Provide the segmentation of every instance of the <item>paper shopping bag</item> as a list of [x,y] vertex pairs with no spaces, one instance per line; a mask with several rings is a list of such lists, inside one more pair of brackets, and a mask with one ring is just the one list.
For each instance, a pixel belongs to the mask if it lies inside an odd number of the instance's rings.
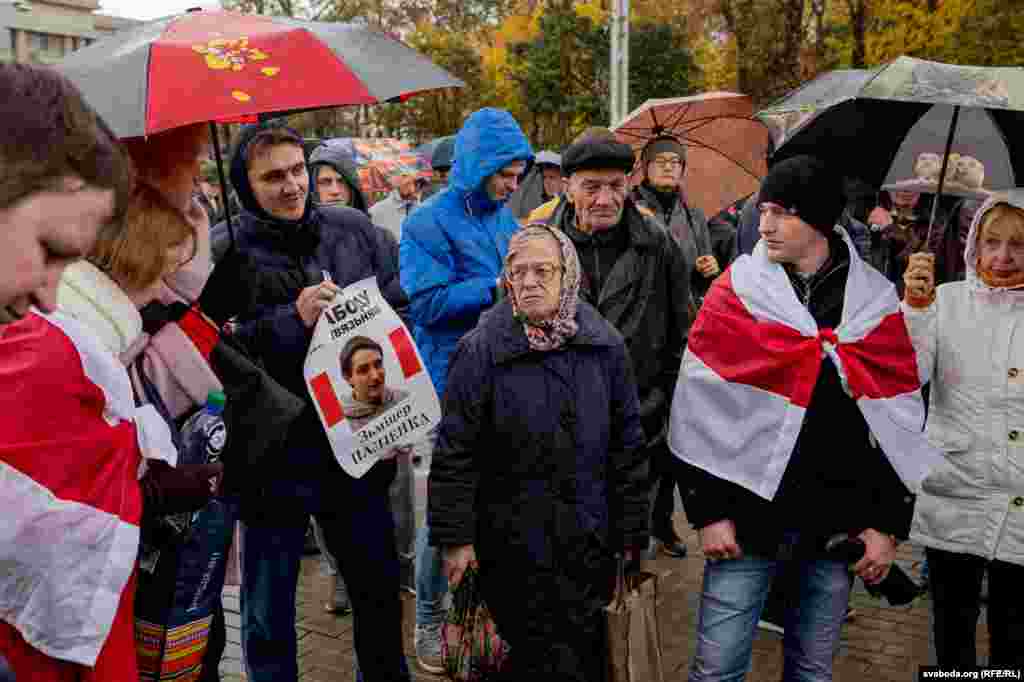
[[609,668],[609,682],[661,682],[665,681],[659,626],[656,610],[658,578],[654,573],[642,572],[635,576],[624,577],[624,566],[620,559],[618,584],[612,602],[606,607]]

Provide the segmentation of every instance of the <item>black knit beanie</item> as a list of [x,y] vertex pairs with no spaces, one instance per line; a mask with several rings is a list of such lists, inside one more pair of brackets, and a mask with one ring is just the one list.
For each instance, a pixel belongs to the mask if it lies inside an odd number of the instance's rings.
[[841,177],[830,170],[822,160],[811,156],[801,155],[782,160],[772,165],[759,190],[759,202],[772,203],[794,211],[796,215],[815,229],[828,236],[832,234],[846,204]]

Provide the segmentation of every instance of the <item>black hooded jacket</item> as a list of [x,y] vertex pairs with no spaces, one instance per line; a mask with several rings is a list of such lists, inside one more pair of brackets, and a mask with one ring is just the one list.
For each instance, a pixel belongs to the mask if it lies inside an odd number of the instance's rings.
[[354,161],[344,150],[334,146],[322,144],[313,151],[309,158],[310,176],[310,191],[315,203],[320,203],[316,185],[316,177],[319,167],[326,165],[331,167],[341,175],[348,185],[353,197],[350,207],[368,214],[369,204],[359,182],[358,170]]
[[[384,297],[398,311],[404,311],[407,300],[400,286],[398,275],[398,245],[388,233],[373,225],[366,214],[352,208],[331,206],[315,206],[309,198],[303,218],[295,221],[277,219],[260,207],[250,186],[243,151],[260,127],[252,126],[245,128],[237,141],[232,161],[231,178],[243,208],[235,227],[236,248],[264,271],[298,275],[298,288],[319,284],[326,271],[340,288],[374,275]],[[305,400],[306,407],[289,432],[284,449],[289,463],[266,482],[266,493],[280,499],[299,498],[315,502],[325,473],[340,471],[306,389],[303,368],[313,330],[304,326],[293,299],[289,304],[271,304],[260,302],[238,315],[238,337],[263,364],[273,379]],[[226,222],[212,229],[211,240],[229,241]]]

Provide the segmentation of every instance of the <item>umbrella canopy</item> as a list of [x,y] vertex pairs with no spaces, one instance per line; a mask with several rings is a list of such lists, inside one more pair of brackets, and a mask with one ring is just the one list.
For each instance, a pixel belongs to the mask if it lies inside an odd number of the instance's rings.
[[[765,125],[751,118],[754,110],[749,96],[728,92],[712,92],[689,97],[649,100],[630,114],[613,131],[620,140],[631,145],[638,154],[649,140],[664,134],[669,134],[679,139],[687,149],[687,161],[682,183],[688,201],[710,215],[714,215],[735,201],[756,191],[766,171],[766,154],[769,136]],[[644,170],[639,163],[633,180],[642,181]]]
[[324,142],[325,145],[341,148],[353,159],[358,170],[360,183],[365,193],[389,192],[393,187],[393,180],[404,175],[410,175],[429,180],[432,176],[432,170],[428,161],[418,154],[405,142],[391,138],[334,138]]
[[86,99],[121,138],[137,137],[198,122],[254,120],[257,114],[276,114],[337,106],[367,104],[405,98],[427,90],[464,86],[461,82],[395,38],[355,24],[312,22],[223,11],[193,11],[151,22],[100,41],[71,54],[56,67],[79,87]]
[[[1024,173],[1024,136],[1018,134],[1024,121],[1024,70],[1016,67],[983,67],[952,65],[902,57],[876,69],[835,71],[818,77],[756,115],[770,128],[776,150],[774,160],[802,154],[819,156],[842,171],[844,175],[862,180],[875,187],[883,185],[913,127],[927,114],[937,119],[925,119],[924,128],[938,130],[939,117],[949,114],[947,130],[940,134],[941,143],[932,151],[943,157],[955,107],[959,118],[957,126],[968,125],[967,108],[982,109],[998,134],[995,142],[1005,146],[1012,172],[1011,181]],[[977,149],[970,135],[959,148],[971,156]],[[946,108],[931,114],[936,104]],[[960,145],[958,133],[950,141]]]
[[[951,174],[948,169],[944,193],[969,198],[983,198],[992,190],[1008,189],[1015,186],[1015,178],[1008,148],[1001,132],[987,109],[968,108],[961,111],[951,152]],[[910,130],[900,146],[885,179],[884,189],[905,189],[934,194],[937,187],[938,168],[955,108],[949,105],[934,105]]]

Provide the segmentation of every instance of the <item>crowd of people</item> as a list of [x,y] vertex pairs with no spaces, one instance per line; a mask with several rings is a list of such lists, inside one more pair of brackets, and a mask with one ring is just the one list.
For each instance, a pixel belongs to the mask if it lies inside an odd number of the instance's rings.
[[[1024,668],[1024,606],[1014,587],[1024,565],[1024,340],[1024,191],[942,197],[898,185],[853,202],[850,179],[818,158],[771,153],[759,191],[709,218],[686,195],[686,142],[663,133],[636,151],[606,128],[587,128],[563,150],[537,153],[511,113],[489,108],[470,113],[452,141],[434,149],[432,186],[404,176],[384,199],[369,206],[352,158],[327,144],[305,154],[303,137],[278,119],[242,127],[230,152],[231,197],[219,194],[205,126],[188,126],[142,139],[118,140],[69,82],[52,70],[0,65],[3,182],[0,186],[0,442],[0,680],[81,682],[148,679],[137,606],[152,588],[168,518],[200,511],[216,499],[242,519],[233,540],[241,586],[241,630],[248,680],[297,680],[296,590],[310,523],[333,587],[325,611],[353,617],[356,679],[379,682],[410,680],[403,648],[401,590],[416,594],[415,662],[429,673],[444,673],[443,627],[454,591],[471,568],[510,656],[501,680],[607,681],[606,611],[620,566],[631,572],[658,553],[679,559],[689,552],[674,523],[677,491],[705,561],[690,681],[744,679],[759,621],[771,617],[783,632],[783,680],[830,680],[854,578],[876,588],[890,580],[898,545],[909,540],[926,547],[936,656],[940,666],[972,666],[985,574],[992,665]],[[390,449],[361,479],[347,475],[335,458],[302,374],[315,326],[340,289],[369,277],[408,326],[442,404],[442,422],[427,438]],[[407,396],[387,385],[380,344],[356,335],[341,353],[345,416],[364,422]],[[181,424],[222,393],[227,441],[217,462],[181,462]],[[189,679],[216,680],[226,640],[223,607],[216,605]],[[416,468],[429,468],[426,524],[416,527]]]

